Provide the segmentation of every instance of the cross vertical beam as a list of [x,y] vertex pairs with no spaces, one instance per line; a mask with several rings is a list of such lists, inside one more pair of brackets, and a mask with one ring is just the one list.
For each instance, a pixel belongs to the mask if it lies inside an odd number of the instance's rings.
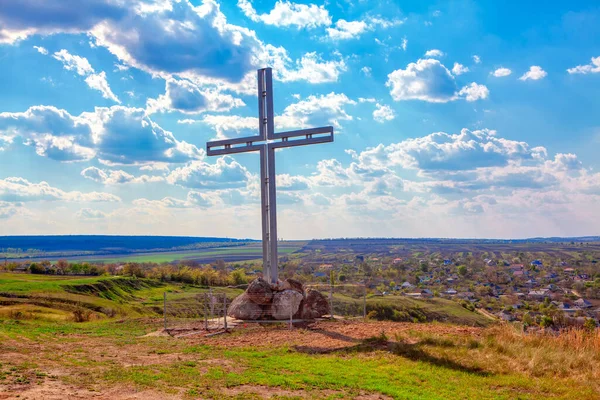
[[258,151],[260,159],[261,212],[263,260],[263,278],[271,283],[276,283],[278,279],[278,266],[276,196],[275,150],[279,148],[299,146],[329,142],[333,142],[333,127],[329,126],[277,133],[274,132],[273,92],[272,87],[272,72],[271,68],[258,69],[258,96],[259,134],[255,136],[214,141],[207,143],[207,156],[213,156]]

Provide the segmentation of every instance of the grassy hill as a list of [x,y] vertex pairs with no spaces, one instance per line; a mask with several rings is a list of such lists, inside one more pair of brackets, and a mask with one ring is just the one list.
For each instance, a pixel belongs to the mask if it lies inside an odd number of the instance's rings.
[[[82,278],[0,273],[0,397],[61,398],[66,394],[80,398],[130,398],[161,399],[165,398],[248,399],[272,398],[357,399],[381,398],[386,399],[598,399],[600,394],[600,335],[575,331],[559,336],[525,335],[510,325],[482,327],[478,316],[448,301],[421,301],[390,297],[369,299],[367,305],[409,313],[411,309],[430,318],[437,316],[455,323],[415,323],[380,321],[349,321],[319,322],[309,327],[290,330],[282,326],[241,326],[229,334],[207,337],[200,335],[179,338],[157,335],[162,323],[156,307],[166,290],[173,299],[203,292],[201,288],[161,283],[152,280],[117,277]],[[73,309],[89,309],[95,316],[87,322],[73,322]],[[357,300],[338,297],[336,301],[345,301],[352,307]],[[228,296],[234,297],[240,289],[228,289]]]

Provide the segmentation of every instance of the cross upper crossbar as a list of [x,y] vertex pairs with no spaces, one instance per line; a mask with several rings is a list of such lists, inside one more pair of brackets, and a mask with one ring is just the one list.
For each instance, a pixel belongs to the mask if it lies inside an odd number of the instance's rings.
[[275,149],[282,148],[330,142],[334,140],[332,126],[305,129],[276,133],[274,131],[273,97],[272,84],[272,72],[271,68],[258,69],[259,135],[207,142],[207,156],[213,156],[258,151],[260,155],[261,191],[263,262],[263,275],[266,280],[276,284],[278,278],[277,253],[276,193],[275,178]]

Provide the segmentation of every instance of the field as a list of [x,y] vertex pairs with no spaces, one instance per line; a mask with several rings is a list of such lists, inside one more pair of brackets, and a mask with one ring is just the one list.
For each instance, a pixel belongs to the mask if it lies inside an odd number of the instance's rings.
[[595,237],[585,241],[574,241],[567,239],[560,239],[544,241],[540,240],[504,241],[498,240],[423,239],[347,239],[315,240],[308,243],[302,250],[308,252],[313,251],[322,254],[338,254],[342,253],[373,254],[385,255],[393,252],[395,256],[404,257],[424,257],[430,255],[437,255],[447,257],[463,257],[472,256],[477,258],[504,259],[509,259],[522,252],[527,258],[541,258],[548,257],[569,260],[583,259],[587,254],[600,252],[600,242]]
[[[188,250],[140,252],[130,253],[122,253],[79,255],[69,255],[61,252],[61,258],[73,262],[108,263],[141,262],[167,263],[178,261],[196,261],[200,263],[209,263],[218,260],[222,260],[226,262],[233,262],[253,260],[262,258],[262,245],[259,243],[250,243],[237,246],[217,247]],[[278,250],[281,255],[290,254],[300,249],[306,242],[283,242],[278,246]],[[47,260],[56,261],[57,256],[37,256],[33,253],[26,258],[21,257],[12,259],[7,256],[7,262],[16,261],[14,262],[25,261],[29,262]]]
[[[162,320],[156,309],[165,290],[175,297],[204,292],[206,288],[119,277],[78,278],[21,274],[0,274],[0,398],[56,399],[71,398],[161,399],[165,398],[240,399],[280,398],[347,399],[531,399],[546,398],[569,399],[596,399],[600,394],[600,336],[573,333],[570,337],[527,337],[511,326],[482,323],[484,318],[444,299],[422,301],[391,297],[367,299],[369,307],[392,305],[407,310],[417,310],[427,316],[453,322],[412,323],[381,321],[322,321],[289,330],[286,326],[247,324],[238,326],[230,333],[209,337],[199,334],[176,338],[161,332]],[[74,322],[75,310],[89,311],[87,322]],[[351,303],[355,300],[339,295],[335,301]],[[235,296],[240,290],[227,288],[228,296]]]

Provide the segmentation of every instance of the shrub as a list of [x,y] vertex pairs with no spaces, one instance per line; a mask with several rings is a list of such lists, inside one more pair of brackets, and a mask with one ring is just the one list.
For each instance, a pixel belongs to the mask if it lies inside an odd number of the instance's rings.
[[596,323],[594,319],[590,318],[587,318],[584,324],[584,329],[589,332],[592,333],[595,331],[596,327]]
[[29,272],[33,274],[44,274],[46,271],[45,267],[37,263],[32,263],[29,267]]
[[543,328],[547,328],[552,326],[554,322],[553,321],[552,317],[545,315],[543,317],[542,315],[540,322],[540,326]]
[[73,315],[74,321],[79,323],[82,322],[88,322],[90,319],[92,314],[91,311],[80,308],[77,309],[73,311]]

